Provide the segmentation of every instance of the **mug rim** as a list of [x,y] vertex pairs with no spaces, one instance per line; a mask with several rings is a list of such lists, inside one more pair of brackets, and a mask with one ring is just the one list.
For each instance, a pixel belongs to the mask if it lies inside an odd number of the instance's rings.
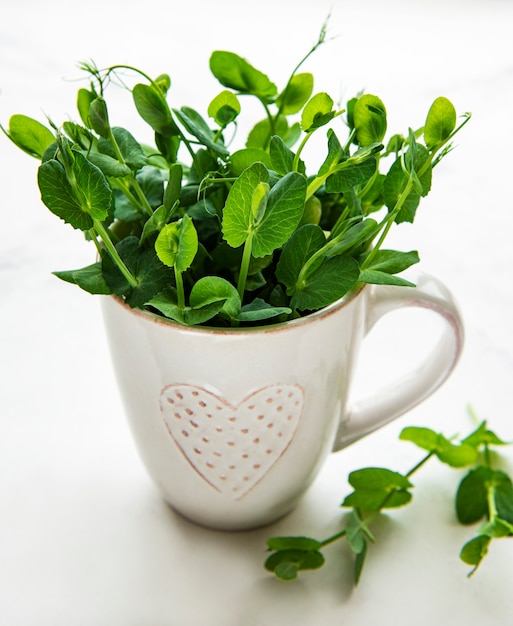
[[308,324],[322,320],[334,314],[354,301],[370,285],[362,283],[332,303],[305,316],[272,324],[244,327],[222,327],[180,324],[179,322],[144,309],[131,307],[118,296],[113,294],[104,297],[113,301],[130,314],[141,318],[149,322],[178,330],[181,332],[193,334],[220,335],[268,334],[282,331],[293,328],[302,327]]

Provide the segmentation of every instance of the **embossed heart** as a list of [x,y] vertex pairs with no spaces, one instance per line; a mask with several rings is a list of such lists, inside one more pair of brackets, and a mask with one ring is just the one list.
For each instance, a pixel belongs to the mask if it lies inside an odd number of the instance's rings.
[[224,398],[201,387],[187,384],[172,384],[163,388],[160,397],[160,407],[167,430],[184,456],[197,473],[215,490],[236,499],[241,499],[265,476],[290,445],[296,431],[303,409],[304,393],[301,386],[293,384],[275,384],[255,391],[235,407]]

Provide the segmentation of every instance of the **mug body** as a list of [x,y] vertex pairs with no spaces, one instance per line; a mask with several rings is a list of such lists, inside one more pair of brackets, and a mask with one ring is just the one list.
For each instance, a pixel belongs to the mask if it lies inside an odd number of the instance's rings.
[[343,415],[359,346],[365,332],[366,293],[364,289],[310,316],[285,323],[256,328],[226,329],[183,326],[153,314],[130,308],[114,296],[103,298],[103,312],[114,366],[129,423],[143,463],[166,501],[182,515],[199,524],[218,529],[235,530],[252,528],[273,522],[291,510],[312,482],[333,446],[340,419]]

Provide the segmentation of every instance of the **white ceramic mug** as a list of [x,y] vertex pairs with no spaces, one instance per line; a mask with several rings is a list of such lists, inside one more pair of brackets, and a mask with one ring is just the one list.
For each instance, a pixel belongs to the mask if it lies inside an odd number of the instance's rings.
[[[396,418],[431,394],[449,376],[462,350],[463,330],[461,318],[450,292],[436,278],[421,275],[415,288],[366,285],[357,293],[307,317],[285,323],[253,329],[212,329],[182,326],[152,314],[132,309],[114,297],[103,298],[103,310],[113,361],[133,435],[146,468],[166,500],[176,511],[201,525],[228,530],[253,528],[272,522],[291,510],[312,482],[328,454],[343,447]],[[428,308],[443,317],[445,330],[421,368],[415,369],[410,376],[358,406],[347,406],[348,395],[362,339],[381,316],[395,309],[406,306]]]

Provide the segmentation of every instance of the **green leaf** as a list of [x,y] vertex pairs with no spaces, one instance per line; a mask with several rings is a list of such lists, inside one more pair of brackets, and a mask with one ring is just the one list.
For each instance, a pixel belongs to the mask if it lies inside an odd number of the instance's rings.
[[366,541],[362,550],[357,554],[356,554],[354,566],[354,582],[357,586],[360,580],[367,551],[367,541]]
[[34,157],[42,159],[46,150],[55,140],[53,133],[46,127],[39,122],[27,116],[19,114],[11,116],[9,122],[8,135],[13,142],[21,149],[30,155]]
[[270,190],[265,211],[261,220],[255,223],[252,253],[254,257],[263,257],[270,254],[276,249],[282,246],[290,237],[300,222],[304,209],[307,186],[306,177],[296,172],[290,172],[278,181]]
[[152,208],[156,208],[162,205],[164,200],[164,194],[165,172],[159,168],[147,165],[140,170],[136,175],[136,179],[144,195]]
[[325,159],[318,172],[318,176],[321,177],[325,176],[345,155],[344,150],[334,131],[330,128],[327,132],[328,142],[328,154]]
[[405,252],[393,250],[379,250],[373,258],[371,264],[366,268],[369,269],[376,270],[393,274],[399,273],[420,261],[419,256],[417,251],[413,251]]
[[154,150],[152,150],[148,156],[148,162],[153,162],[157,159],[162,158],[168,163],[176,163],[179,148],[180,148],[181,139],[178,135],[166,136],[155,131],[155,143],[162,156],[155,155]]
[[[285,560],[276,566],[274,570],[276,577],[284,581],[289,581],[297,579],[298,567],[298,563]],[[289,558],[289,556],[286,557]]]
[[271,164],[272,168],[280,175],[285,175],[293,170],[294,154],[287,146],[281,137],[276,135],[271,138],[270,147],[269,146]]
[[302,111],[301,120],[301,127],[304,132],[310,132],[328,123],[333,119],[335,112],[333,109],[333,99],[326,93],[321,92],[313,96],[307,103]]
[[163,94],[167,94],[171,86],[171,79],[169,75],[165,73],[163,73],[156,77],[154,82],[160,90],[161,90]]
[[305,551],[318,551],[322,546],[321,542],[309,537],[299,536],[281,536],[279,537],[272,537],[267,540],[267,545],[269,549],[274,551],[281,550],[292,550],[290,549]]
[[458,520],[461,524],[473,524],[486,516],[488,512],[488,506],[486,482],[490,479],[491,473],[491,469],[481,466],[469,471],[461,481],[458,487],[455,500],[456,512]]
[[166,225],[160,232],[155,243],[155,248],[157,255],[161,262],[170,267],[175,267],[178,271],[182,272],[188,269],[193,261],[198,249],[198,236],[192,220],[188,215],[184,215],[179,221]]
[[294,580],[297,576],[298,570],[306,570],[317,569],[324,565],[325,560],[321,552],[291,549],[289,550],[279,550],[270,555],[266,560],[264,565],[267,570],[275,573],[278,578],[282,580]]
[[251,303],[243,306],[240,312],[235,319],[241,322],[256,322],[280,316],[281,315],[287,315],[292,312],[290,308],[286,307],[276,307],[271,305],[259,298],[255,298]]
[[[121,127],[112,127],[112,133],[125,163],[130,169],[135,172],[142,168],[147,163],[147,159],[145,155],[142,147],[132,135],[129,131]],[[102,139],[98,143],[98,149],[113,158],[118,159],[117,153],[109,140]]]
[[38,173],[38,182],[44,203],[52,212],[75,228],[82,230],[89,230],[93,225],[93,220],[106,220],[111,203],[112,192],[103,173],[80,153],[74,151],[72,166],[75,188],[70,185],[64,167],[56,160],[48,160],[40,166]]
[[317,196],[313,195],[306,200],[303,212],[298,228],[304,225],[309,224],[317,225],[320,223],[322,216],[322,209],[323,209],[321,200]]
[[348,516],[346,524],[346,539],[352,551],[356,554],[361,553],[366,547],[366,537],[362,530],[363,522],[355,509]]
[[501,538],[509,536],[513,536],[513,525],[506,521],[498,517],[495,517],[479,529],[479,534],[484,535],[492,539]]
[[224,237],[229,245],[236,248],[243,244],[251,234],[253,238],[253,257],[263,257],[270,254],[287,240],[298,225],[302,215],[306,190],[306,179],[300,174],[293,172],[286,175],[271,189],[267,197],[262,196],[262,205],[258,204],[258,211],[255,204],[263,184],[267,186],[270,178],[269,173],[263,164],[255,163],[241,174],[232,186],[224,208],[222,227]]
[[353,250],[359,246],[367,245],[379,229],[377,222],[373,218],[368,218],[351,226],[344,232],[336,236],[331,242],[336,243],[326,251],[326,257],[336,256]]
[[394,275],[403,271],[415,263],[419,262],[419,257],[417,251],[403,252],[392,250],[379,250],[374,257],[370,265],[360,273],[360,281],[373,284],[382,284],[415,287],[414,283]]
[[253,195],[258,186],[262,183],[268,183],[270,178],[269,173],[265,166],[261,163],[257,162],[252,165],[243,172],[233,185],[228,196],[223,213],[222,229],[224,238],[230,246],[237,248],[245,242],[249,235],[253,227],[254,221],[254,217],[252,209],[253,203]]
[[494,492],[495,498],[495,504],[499,517],[507,521],[508,523],[513,524],[513,485],[511,479],[505,473],[498,471],[494,472],[495,478],[495,488]]
[[351,160],[346,161],[340,165],[338,170],[327,178],[325,185],[327,193],[345,193],[358,186],[364,184],[369,181],[376,172],[377,162],[374,157],[371,157],[360,163],[355,163]]
[[38,170],[38,183],[43,203],[56,215],[76,229],[87,231],[91,229],[93,225],[93,221],[90,215],[84,212],[80,204],[77,200],[69,183],[68,182],[64,168],[57,160],[52,159],[43,163]]
[[123,177],[129,175],[131,171],[127,164],[121,163],[116,159],[106,154],[100,152],[88,151],[87,156],[88,160],[100,169],[105,176],[110,177]]
[[309,310],[317,310],[334,302],[349,292],[355,285],[359,276],[359,265],[352,257],[336,256],[323,261],[322,265],[306,277],[303,284],[298,285],[291,301],[291,307],[300,311]]
[[306,224],[297,229],[289,240],[283,247],[277,267],[276,274],[278,280],[288,288],[293,289],[296,285],[301,270],[310,257],[324,246],[326,242],[326,237],[321,227],[313,224]]
[[374,489],[368,488],[357,489],[346,497],[341,506],[346,507],[351,507],[369,511],[379,511],[385,508],[397,508],[406,505],[411,501],[412,497],[411,493],[405,489],[397,487],[391,487],[389,488],[378,488]]
[[466,444],[453,444],[442,435],[427,428],[411,427],[403,429],[400,435],[401,440],[409,441],[424,449],[437,455],[439,460],[453,467],[464,467],[472,464],[476,461],[477,455],[475,448]]
[[269,153],[259,148],[245,148],[234,152],[230,157],[230,171],[233,176],[237,177],[241,175],[244,170],[245,170],[258,161],[266,166],[266,167],[271,168],[271,161]]
[[387,118],[385,106],[381,100],[376,96],[369,94],[364,94],[354,103],[353,118],[358,144],[361,146],[366,146],[370,144],[382,142],[386,132],[387,126]]
[[183,308],[183,316],[184,322],[188,325],[196,325],[203,324],[216,316],[223,308],[223,301],[216,301],[197,308],[187,307]]
[[411,426],[403,429],[400,434],[399,439],[405,441],[409,441],[421,448],[430,452],[437,450],[439,442],[439,434],[431,429],[424,427],[417,427]]
[[241,93],[252,94],[267,101],[271,99],[276,95],[277,91],[276,85],[271,82],[267,76],[255,68],[244,59],[235,53],[224,51],[214,51],[210,58],[210,68],[212,73],[222,85],[230,89],[233,89]]
[[477,448],[483,445],[508,445],[508,443],[499,438],[495,433],[487,428],[487,421],[482,421],[476,430],[464,439],[461,442]]
[[350,472],[348,479],[349,484],[356,489],[382,489],[389,490],[395,488],[409,488],[413,486],[406,477],[399,473],[386,468],[376,468],[370,467]]
[[460,559],[467,564],[476,566],[469,572],[469,577],[474,573],[488,552],[488,548],[491,540],[491,538],[486,536],[480,535],[467,542],[463,547],[460,553]]
[[174,109],[175,114],[188,131],[204,145],[212,150],[224,158],[229,155],[228,151],[224,145],[217,138],[217,134],[213,132],[200,114],[192,108],[183,106],[181,109]]
[[176,289],[171,287],[167,287],[156,294],[144,304],[147,306],[155,308],[163,316],[185,325],[184,314],[184,310],[179,307],[177,301]]
[[198,280],[194,285],[191,291],[189,301],[192,308],[201,308],[216,302],[223,303],[219,310],[224,312],[230,319],[236,319],[241,310],[241,304],[240,297],[235,287],[224,278],[216,276],[205,276]]
[[429,109],[424,128],[424,139],[429,150],[435,149],[441,146],[449,139],[456,126],[456,111],[452,103],[446,97],[437,97]]
[[268,117],[256,123],[249,133],[246,142],[246,148],[257,148],[265,151],[267,150],[272,136],[277,135],[281,137],[289,147],[295,143],[302,132],[295,134],[296,126],[289,127],[287,119],[284,115],[279,115],[277,119],[273,119],[272,126]]
[[[401,196],[406,189],[410,178],[407,172],[404,171],[402,157],[400,157],[392,164],[383,184],[383,194],[385,203],[391,212],[395,208],[398,201]],[[417,153],[413,165],[422,189],[422,196],[427,195],[431,187],[432,169],[430,163],[430,156],[428,151],[422,146],[417,144]],[[395,220],[398,223],[406,221],[413,222],[416,210],[420,201],[420,194],[413,189],[408,194]]]
[[393,285],[407,287],[415,287],[415,284],[401,277],[383,271],[368,269],[360,271],[359,281],[363,283],[383,285]]
[[89,122],[92,129],[103,138],[108,138],[110,131],[110,126],[106,102],[100,95],[91,101],[89,111]]
[[168,179],[163,198],[165,207],[171,212],[175,207],[180,198],[183,170],[180,164],[176,163],[170,166]]
[[299,112],[311,96],[313,90],[314,78],[311,73],[300,73],[294,75],[290,80],[283,92],[277,98],[276,103],[283,114],[288,115],[294,114]]
[[106,282],[114,293],[124,296],[128,305],[134,308],[141,308],[156,294],[164,289],[171,281],[171,272],[157,257],[153,248],[144,249],[140,246],[138,238],[134,236],[127,236],[116,245],[116,249],[125,264],[137,281],[137,287],[131,288],[106,249],[102,251],[102,269]]
[[164,204],[154,211],[150,218],[145,222],[141,236],[141,243],[142,243],[154,235],[159,233],[169,221],[175,207],[168,208]]
[[75,152],[73,162],[73,171],[77,185],[80,191],[80,204],[83,210],[87,213],[95,220],[102,221],[106,219],[111,205],[112,197],[112,192],[108,183],[101,170],[84,157],[81,153]]
[[157,133],[167,137],[180,134],[173,119],[169,108],[163,96],[162,92],[151,85],[141,84],[136,84],[132,91],[134,103],[139,114]]
[[241,110],[241,106],[237,97],[231,91],[224,90],[213,99],[209,105],[207,111],[209,116],[212,118],[223,128],[236,119]]
[[196,325],[203,324],[216,316],[223,308],[224,300],[217,300],[196,308],[188,307],[180,308],[177,302],[177,296],[176,289],[168,287],[162,291],[155,295],[145,304],[158,310],[164,316],[181,324],[188,325]]
[[88,152],[85,156],[89,158],[94,144],[98,141],[94,135],[89,130],[78,124],[68,121],[63,121],[62,128],[64,132],[71,140],[73,144],[76,144],[77,151],[81,148]]
[[463,444],[457,445],[451,443],[445,439],[441,439],[439,448],[436,453],[439,460],[454,468],[465,467],[471,465],[476,462],[477,456],[476,448]]
[[358,508],[358,509],[379,511],[383,508],[393,508],[405,505],[411,500],[411,493],[407,490],[412,487],[408,479],[401,474],[385,468],[366,468],[349,473],[349,484],[356,490],[344,499],[342,506]]
[[77,108],[81,119],[84,125],[88,128],[92,128],[90,122],[89,114],[91,103],[97,98],[97,94],[84,88],[80,88],[77,93]]
[[98,262],[83,268],[75,270],[56,271],[52,273],[62,280],[75,285],[92,294],[97,294],[108,295],[112,293],[111,289],[106,282],[103,275],[101,263]]

